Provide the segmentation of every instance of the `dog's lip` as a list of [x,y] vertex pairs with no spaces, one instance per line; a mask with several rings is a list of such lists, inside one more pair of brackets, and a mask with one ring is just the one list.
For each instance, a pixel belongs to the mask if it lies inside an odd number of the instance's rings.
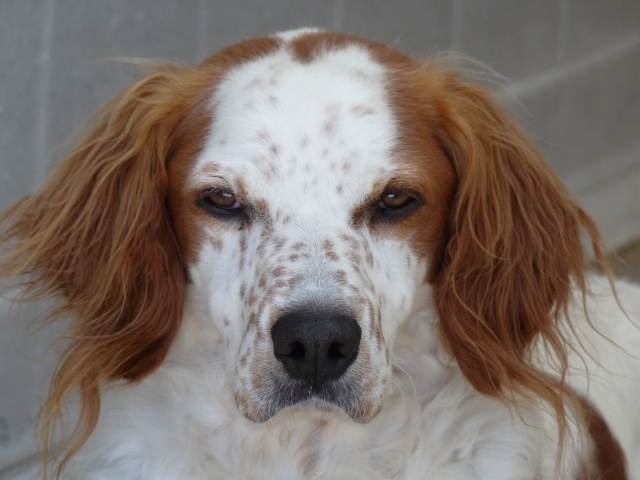
[[326,382],[319,388],[315,389],[308,383],[281,375],[272,377],[262,390],[260,395],[252,395],[245,391],[243,396],[240,392],[236,393],[236,404],[241,413],[249,420],[255,423],[267,422],[275,417],[282,418],[299,410],[301,415],[313,414],[313,411],[326,413],[331,416],[348,417],[354,423],[364,425],[372,421],[381,411],[385,402],[385,395],[373,396],[369,392],[361,390],[361,386],[358,382],[352,383],[355,379],[343,378]]
[[307,412],[310,410],[331,414],[331,416],[340,415],[350,419],[355,423],[365,425],[375,418],[382,409],[382,405],[366,408],[360,408],[356,407],[349,410],[342,405],[336,402],[311,393],[305,398],[299,400],[282,408],[278,413],[285,412],[292,412],[303,411]]
[[291,412],[293,413],[312,410],[324,413],[329,413],[333,416],[339,414],[349,418],[359,423],[354,419],[339,405],[314,395],[312,395],[295,403],[282,408],[278,413],[287,412]]
[[297,392],[296,399],[289,401],[282,407],[285,409],[295,407],[313,407],[321,409],[333,408],[343,410],[343,408],[332,398],[332,394],[328,392],[326,388],[316,389],[310,387],[306,388],[300,388]]

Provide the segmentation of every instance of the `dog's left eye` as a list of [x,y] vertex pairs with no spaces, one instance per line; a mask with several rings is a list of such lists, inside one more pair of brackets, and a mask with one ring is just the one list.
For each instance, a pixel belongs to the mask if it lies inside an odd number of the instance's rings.
[[385,223],[399,221],[409,216],[424,203],[421,195],[408,189],[400,188],[386,190],[377,201],[377,204],[372,205],[374,212],[371,220]]
[[409,193],[400,191],[392,191],[384,194],[381,199],[378,208],[385,211],[394,210],[399,210],[407,207],[412,204],[416,200]]

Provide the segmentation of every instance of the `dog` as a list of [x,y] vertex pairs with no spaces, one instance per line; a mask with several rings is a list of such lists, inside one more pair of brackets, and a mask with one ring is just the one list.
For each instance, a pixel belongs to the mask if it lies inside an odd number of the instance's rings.
[[[54,296],[60,301],[52,316],[70,318],[65,344],[42,414],[41,433],[45,446],[44,474],[70,479],[189,480],[219,479],[640,479],[640,326],[640,289],[624,281],[613,285],[596,227],[529,140],[483,88],[473,83],[447,59],[419,61],[382,44],[347,35],[304,29],[238,43],[215,54],[195,68],[158,64],[99,110],[78,145],[60,163],[38,192],[13,205],[3,216],[3,241],[11,246],[1,265],[3,276],[22,276],[25,299]],[[582,236],[589,238],[605,275],[590,274]],[[74,397],[71,432],[59,433],[69,398]]]

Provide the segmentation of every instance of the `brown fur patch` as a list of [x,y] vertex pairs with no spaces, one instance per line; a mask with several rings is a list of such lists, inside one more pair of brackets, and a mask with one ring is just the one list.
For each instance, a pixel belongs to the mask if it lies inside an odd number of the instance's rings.
[[628,478],[626,457],[617,439],[613,434],[605,420],[594,406],[585,399],[583,401],[583,411],[588,429],[592,445],[592,453],[581,468],[581,473],[577,480],[627,480]]

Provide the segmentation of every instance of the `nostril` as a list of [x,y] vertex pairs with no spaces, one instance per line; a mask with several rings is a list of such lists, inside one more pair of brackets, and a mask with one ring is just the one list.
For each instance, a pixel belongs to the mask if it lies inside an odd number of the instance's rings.
[[293,360],[299,360],[303,361],[305,358],[305,350],[304,345],[300,342],[293,342],[290,346],[290,352],[281,352],[280,354],[289,358]]
[[348,357],[354,353],[354,349],[342,343],[336,343],[332,343],[329,347],[327,354],[328,358],[334,361],[339,361],[343,359]]

